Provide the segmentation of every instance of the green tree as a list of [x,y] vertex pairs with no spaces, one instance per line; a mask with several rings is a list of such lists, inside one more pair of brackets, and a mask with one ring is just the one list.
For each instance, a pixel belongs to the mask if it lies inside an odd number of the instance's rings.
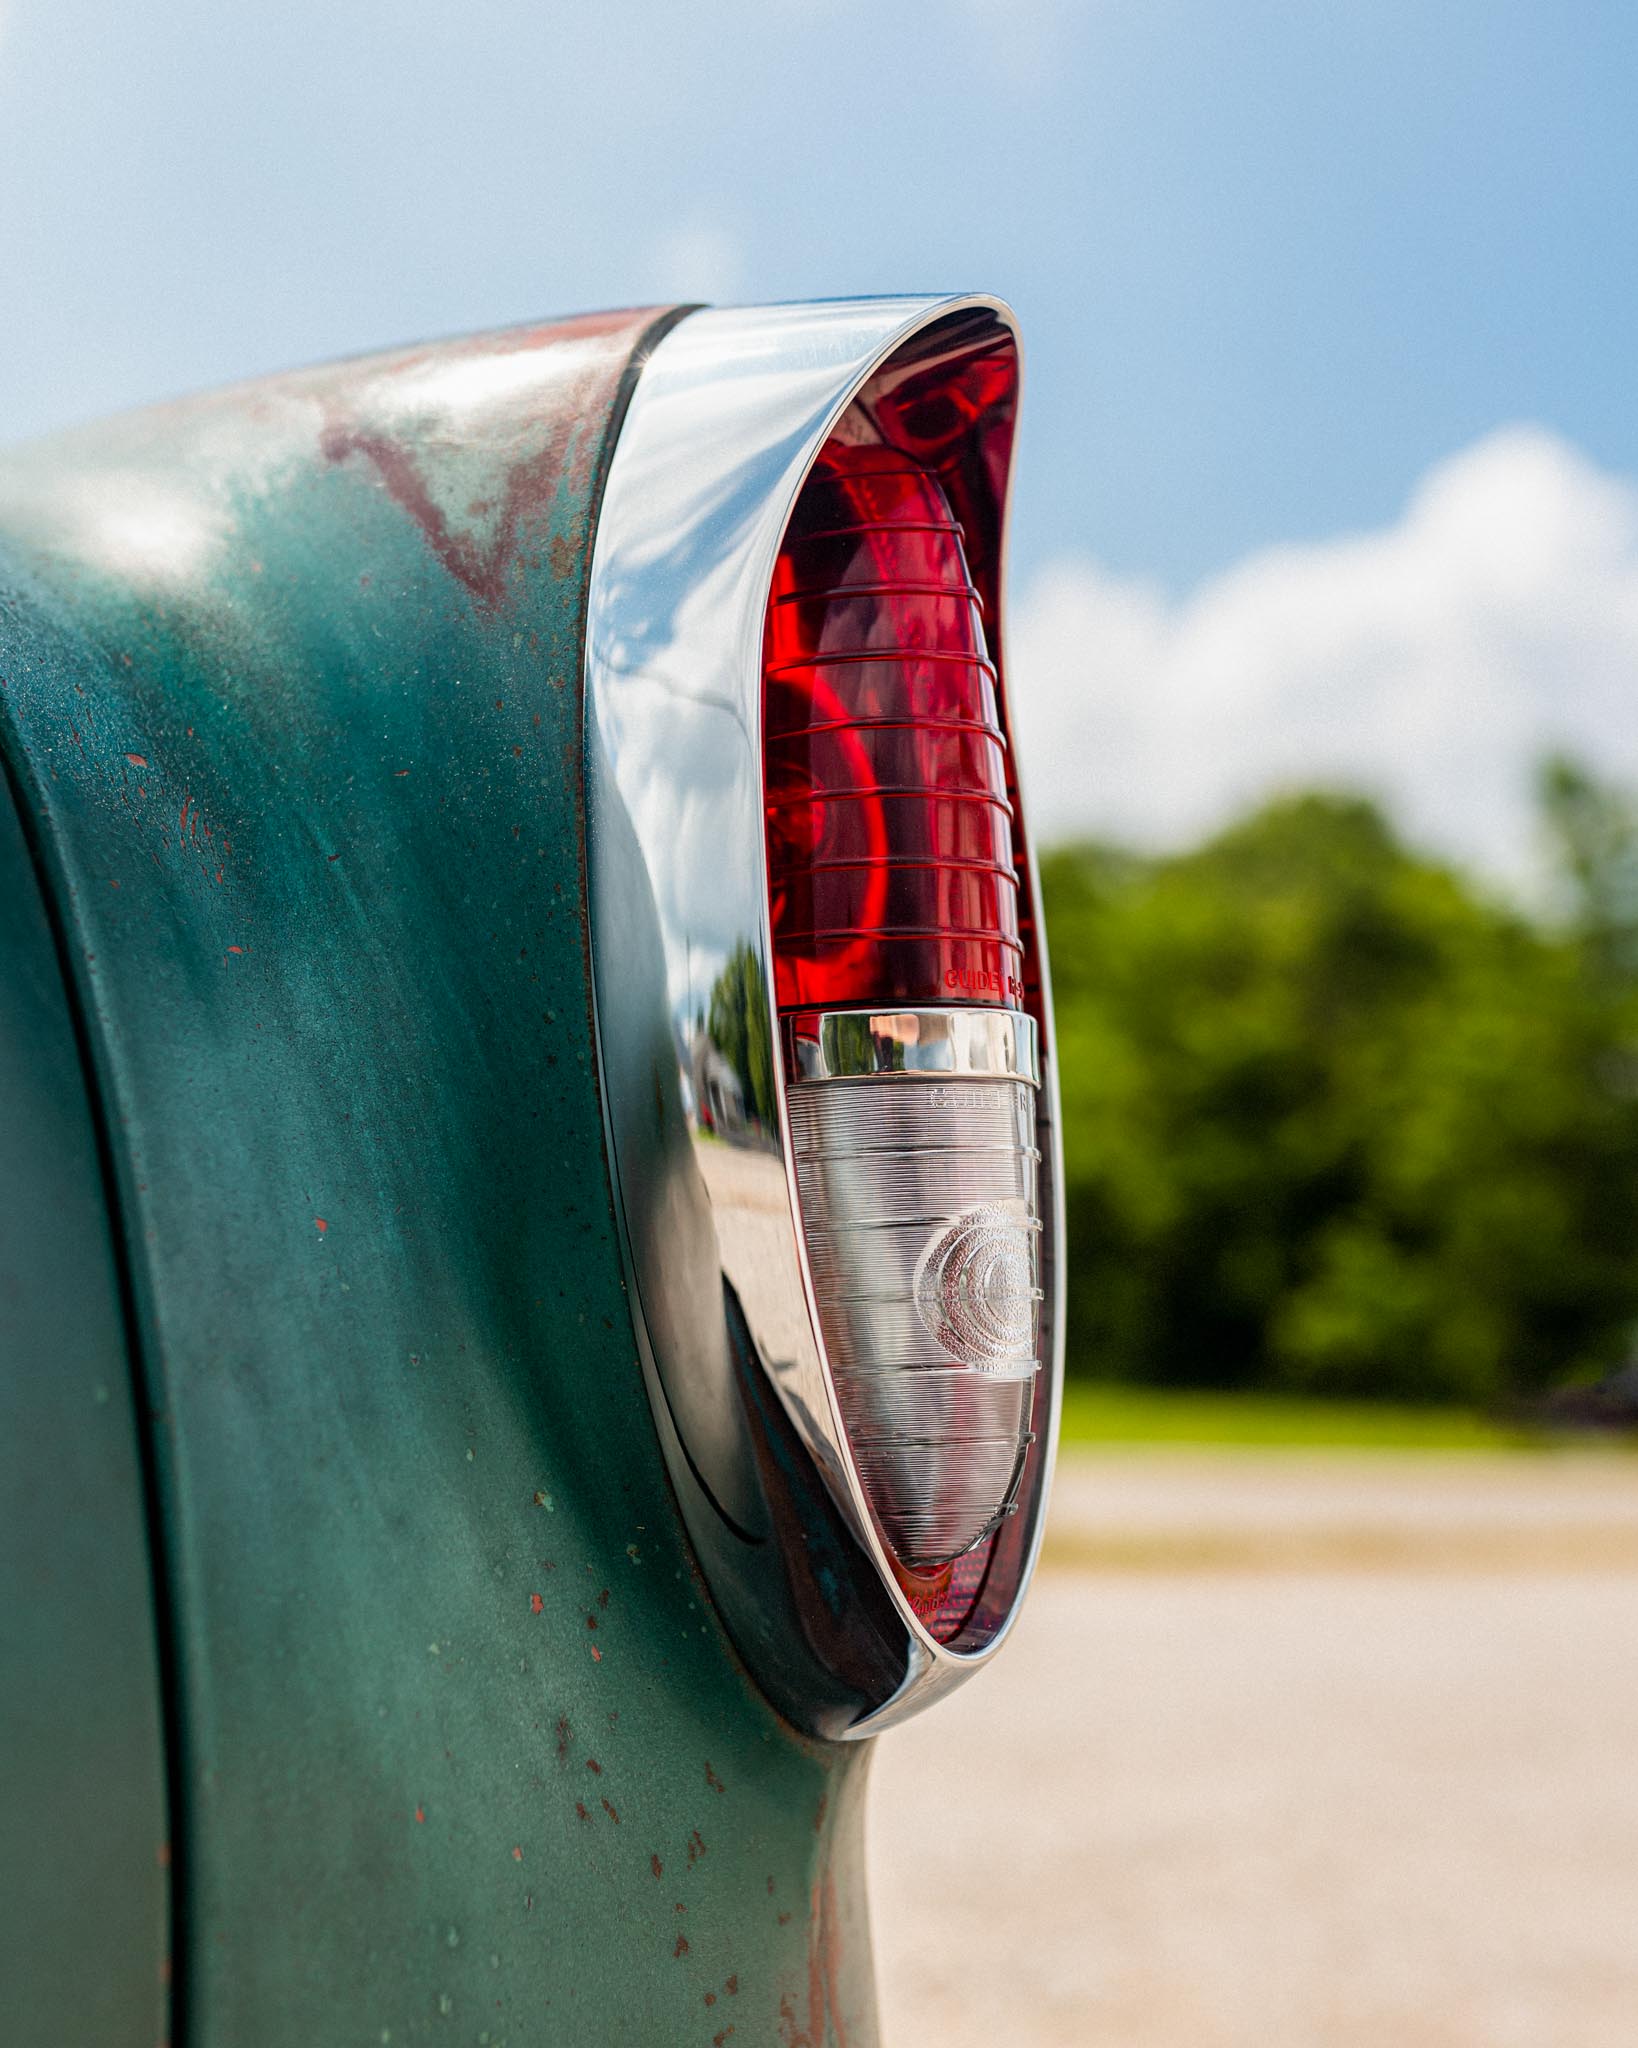
[[1628,792],[1595,779],[1577,763],[1560,755],[1545,761],[1540,778],[1541,803],[1564,889],[1570,926],[1583,945],[1589,968],[1620,1001],[1638,981],[1638,807]]
[[758,956],[748,943],[735,946],[711,988],[706,1023],[710,1038],[738,1075],[747,1113],[769,1131],[775,1128],[771,1032],[764,979]]
[[1400,844],[1377,809],[1356,798],[1313,794],[1277,802],[1188,855],[1153,861],[1099,846],[1070,849],[1046,860],[1043,877],[1057,996],[1067,1158],[1071,1365],[1082,1373],[1162,1383],[1496,1401],[1604,1370],[1623,1356],[1638,1309],[1638,1103],[1632,982],[1606,944],[1592,972],[1589,929],[1540,927]]

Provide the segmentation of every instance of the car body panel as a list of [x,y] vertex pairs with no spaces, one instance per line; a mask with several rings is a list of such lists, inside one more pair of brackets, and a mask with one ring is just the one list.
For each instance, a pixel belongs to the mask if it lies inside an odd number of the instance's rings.
[[9,2039],[148,2048],[165,2034],[169,1945],[169,1838],[164,1717],[139,1418],[127,1336],[119,1249],[112,1235],[92,1099],[55,940],[15,803],[0,776],[0,1522],[0,1814],[0,1973]]
[[0,719],[59,913],[109,1128],[153,1438],[161,1548],[176,1626],[179,1961],[175,2039],[218,2045],[438,2040],[869,2043],[875,2032],[859,1831],[866,1755],[797,1737],[748,1681],[697,1578],[653,1431],[620,1264],[596,1080],[587,948],[580,669],[587,568],[600,479],[641,350],[676,316],[641,312],[434,347],[242,387],[9,457],[0,472]]

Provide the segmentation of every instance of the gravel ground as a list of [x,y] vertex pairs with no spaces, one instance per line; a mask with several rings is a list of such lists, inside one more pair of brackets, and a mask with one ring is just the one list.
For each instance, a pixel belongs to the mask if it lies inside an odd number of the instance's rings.
[[885,2039],[890,2048],[1097,2048],[1367,2048],[1632,2048],[1638,2041],[1638,1464],[1621,1459],[1141,1455],[1077,1459],[1063,1472],[1044,1570],[1014,1640],[994,1670],[930,1715],[881,1741],[874,1765],[872,1864]]

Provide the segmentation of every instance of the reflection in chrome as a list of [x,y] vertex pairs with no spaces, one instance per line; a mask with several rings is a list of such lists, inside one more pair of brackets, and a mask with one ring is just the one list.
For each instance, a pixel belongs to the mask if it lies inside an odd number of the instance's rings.
[[961,1074],[1017,1079],[1038,1087],[1041,1079],[1038,1033],[1033,1017],[1018,1011],[971,1008],[884,1012],[840,1011],[799,1013],[785,1020],[793,1077],[805,1081],[873,1074]]
[[[1001,1180],[980,1161],[959,1187],[968,1207],[1015,1203],[1049,1217],[1057,1200],[1054,1079],[1030,1018],[1001,1010],[795,1017],[782,1043],[772,995],[761,753],[761,651],[766,602],[782,532],[811,463],[858,389],[887,363],[932,361],[954,348],[1013,349],[1010,315],[993,299],[878,300],[694,312],[668,332],[642,370],[611,462],[596,536],[586,632],[588,840],[599,1054],[616,1186],[656,1422],[703,1560],[717,1538],[689,1505],[698,1493],[749,1546],[769,1533],[748,1456],[722,1302],[725,1279],[769,1379],[880,1592],[894,1675],[856,1706],[823,1720],[755,1647],[769,1634],[736,1564],[711,1580],[726,1621],[775,1700],[795,1720],[837,1735],[869,1734],[960,1682],[1004,1637],[1037,1552],[1058,1409],[1057,1264],[1042,1279],[1039,1232],[1026,1231],[1030,1322],[1042,1327],[1015,1379],[945,1350],[955,1434],[916,1469],[894,1437],[887,1386],[864,1392],[864,1356],[820,1324],[798,1213],[797,1174],[851,1171],[812,1145],[863,1075],[902,1074],[925,1116],[978,1089],[1005,1093]],[[1017,1490],[1021,1453],[1041,1439],[967,1632],[951,1646],[932,1639],[900,1585],[860,1479],[860,1460],[881,1456],[902,1515],[886,1532],[906,1559],[957,1554],[998,1519]],[[934,1341],[915,1306],[928,1227],[897,1250],[902,1328],[872,1330],[870,1348]],[[1015,1269],[992,1262],[966,1281],[969,1319],[1016,1320]],[[850,1383],[883,1426],[850,1441],[842,1410]],[[1011,434],[984,468],[999,529]],[[867,1221],[854,1187],[830,1206],[832,1217]],[[892,1171],[915,1172],[912,1144]]]

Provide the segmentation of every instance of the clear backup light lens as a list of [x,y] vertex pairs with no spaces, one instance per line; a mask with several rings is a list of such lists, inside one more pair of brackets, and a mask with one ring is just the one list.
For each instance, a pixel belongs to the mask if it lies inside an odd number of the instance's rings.
[[999,689],[963,528],[932,451],[889,445],[896,416],[865,393],[818,459],[790,520],[770,593],[764,647],[764,762],[775,989],[786,1035],[789,1122],[804,1239],[827,1363],[855,1469],[907,1597],[940,1641],[959,1631],[982,1586],[990,1541],[1015,1499],[1029,1447],[1040,1365],[1041,1207],[1036,1041],[1027,1002],[1031,938],[1015,858],[1015,818]]
[[1017,1080],[974,1079],[942,1084],[929,1079],[879,1075],[816,1082],[790,1090],[792,1136],[808,1253],[827,1354],[856,1465],[893,1552],[911,1570],[926,1572],[968,1551],[991,1530],[1012,1496],[1028,1434],[1038,1357],[1039,1201],[1033,1089]]

